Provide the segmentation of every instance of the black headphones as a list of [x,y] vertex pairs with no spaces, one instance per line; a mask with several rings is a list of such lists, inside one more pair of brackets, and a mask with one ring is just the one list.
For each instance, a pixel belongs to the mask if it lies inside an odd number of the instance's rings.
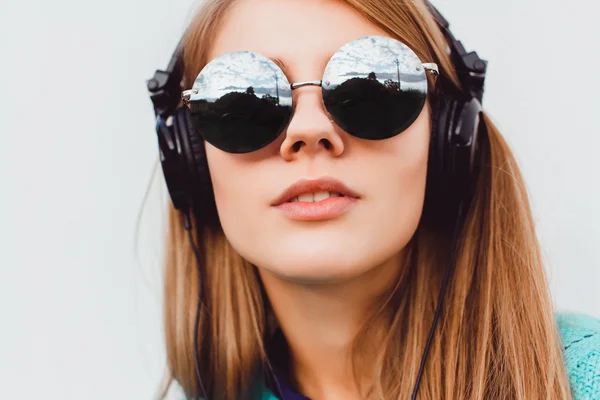
[[443,77],[439,76],[436,88],[437,96],[432,103],[432,123],[424,214],[429,216],[433,221],[453,221],[460,204],[468,205],[470,199],[477,146],[479,136],[487,133],[482,116],[482,103],[487,66],[487,61],[479,58],[476,52],[466,52],[461,42],[455,39],[449,28],[449,23],[430,2],[426,0],[426,4],[444,35],[448,45],[447,50],[464,92],[458,92]]
[[[441,216],[454,209],[458,203],[466,194],[469,185],[478,135],[485,128],[480,116],[487,62],[479,58],[476,52],[466,52],[460,41],[456,40],[449,30],[449,24],[433,5],[427,2],[428,7],[447,39],[449,53],[465,93],[459,93],[444,83],[443,77],[437,78],[438,96],[432,108],[432,130],[427,178],[426,209]],[[204,148],[204,141],[200,134],[192,127],[188,108],[181,104],[183,69],[182,50],[183,40],[181,40],[166,70],[157,70],[152,78],[147,81],[147,86],[154,108],[162,169],[173,205],[180,210],[194,210],[195,217],[204,223],[219,223]]]
[[[450,31],[448,22],[429,1],[424,1],[444,34],[448,45],[447,50],[464,92],[457,91],[440,75],[436,84],[436,94],[432,102],[432,121],[424,215],[429,215],[436,222],[455,220],[452,247],[432,325],[422,359],[412,398],[416,398],[431,340],[442,308],[442,304],[454,257],[458,230],[464,207],[469,203],[478,137],[487,132],[482,117],[482,102],[487,65],[487,61],[480,59],[476,52],[466,52],[460,41],[456,40]],[[182,212],[186,229],[199,264],[199,257],[190,232],[191,227],[189,211],[192,210],[199,224],[219,224],[202,136],[192,126],[188,107],[181,104],[183,78],[182,39],[179,43],[166,70],[157,70],[152,78],[147,81],[147,87],[154,107],[161,165],[172,202],[175,208]],[[194,342],[197,376],[202,392],[204,388],[199,372],[197,349],[197,331],[194,331]],[[200,288],[198,308],[202,297]],[[196,317],[196,330],[198,326],[198,310]]]

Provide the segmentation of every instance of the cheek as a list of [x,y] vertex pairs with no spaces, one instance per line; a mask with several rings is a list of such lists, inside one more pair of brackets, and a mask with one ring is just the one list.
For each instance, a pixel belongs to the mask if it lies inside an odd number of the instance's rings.
[[[378,214],[375,218],[385,225],[390,235],[396,238],[392,242],[403,247],[414,233],[420,220],[423,208],[426,184],[430,136],[429,114],[424,111],[411,127],[401,134],[380,144],[387,149],[377,152],[372,165],[378,165],[378,171],[373,171],[374,180],[372,190],[374,194],[373,200],[380,205],[374,209]],[[375,161],[379,159],[379,164]]]
[[242,199],[244,194],[251,195],[253,191],[251,189],[251,180],[246,179],[244,176],[247,172],[236,158],[236,156],[222,151],[215,148],[210,144],[206,144],[206,153],[215,199],[220,216],[226,216],[228,209],[236,209],[236,203]]
[[428,162],[430,139],[430,131],[429,114],[426,109],[404,135],[397,136],[397,142],[394,147],[398,149],[399,157],[398,167],[395,171],[397,180],[399,184],[397,188],[400,192],[397,198],[406,199],[406,211],[418,216],[417,221],[420,217],[424,201]]
[[415,125],[398,137],[393,139],[395,142],[392,146],[395,151],[397,159],[394,165],[391,169],[394,184],[390,185],[390,188],[394,188],[397,192],[395,198],[400,200],[401,204],[407,202],[407,207],[421,206],[424,199],[429,149],[429,142],[430,136],[428,119],[422,119]]
[[210,144],[206,144],[206,153],[219,219],[224,232],[234,248],[239,247],[239,239],[252,236],[260,222],[256,206],[265,203],[264,194],[261,198],[261,194],[264,190],[261,180],[260,163],[252,159],[257,155],[248,155],[230,154],[217,149]]
[[220,151],[209,144],[205,143],[206,155],[216,203],[218,208],[227,207],[227,205],[230,201],[230,199],[235,197],[235,189],[237,188],[244,190],[237,185],[228,185],[228,176],[236,176],[235,171],[235,164],[226,153]]
[[386,199],[403,201],[409,197],[423,197],[424,193],[427,170],[427,165],[429,152],[430,134],[429,112],[426,106],[417,119],[407,130],[396,136],[382,141],[375,141],[368,150],[368,158],[364,167],[371,165],[370,171],[380,180],[374,189],[381,191],[390,192]]

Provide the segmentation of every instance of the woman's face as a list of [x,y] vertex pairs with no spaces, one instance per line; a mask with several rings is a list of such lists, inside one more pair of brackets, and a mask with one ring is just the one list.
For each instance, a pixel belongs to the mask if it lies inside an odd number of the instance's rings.
[[[397,257],[413,235],[420,219],[424,198],[430,129],[428,107],[424,107],[418,119],[401,134],[389,139],[374,141],[353,137],[331,121],[322,102],[321,88],[317,86],[303,86],[292,91],[296,107],[292,120],[278,139],[262,149],[248,154],[232,154],[224,152],[206,143],[206,151],[219,216],[224,232],[232,245],[245,259],[267,272],[297,282],[341,281],[357,276]],[[366,35],[390,36],[342,2],[331,0],[239,0],[228,12],[209,50],[209,60],[232,51],[250,50],[272,58],[280,58],[288,68],[284,70],[290,82],[321,80],[327,60],[345,43]],[[315,180],[324,177],[334,178],[355,192],[357,200],[332,200],[346,206],[340,215],[300,221],[272,204],[291,185],[302,179]]]

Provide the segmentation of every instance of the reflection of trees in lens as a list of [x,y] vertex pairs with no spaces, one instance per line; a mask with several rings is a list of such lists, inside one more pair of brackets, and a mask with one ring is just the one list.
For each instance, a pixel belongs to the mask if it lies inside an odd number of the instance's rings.
[[400,84],[397,82],[390,79],[388,79],[384,81],[384,86],[390,91],[399,91],[400,89]]
[[266,94],[262,96],[262,99],[271,103],[276,106],[279,104],[278,101],[278,99],[268,94]]
[[369,139],[377,139],[388,138],[405,129],[417,118],[425,100],[425,94],[422,90],[407,89],[401,90],[398,82],[388,79],[383,84],[376,79],[375,73],[371,72],[367,78],[353,78],[346,81],[335,88],[324,92],[324,103],[340,127],[346,131],[359,137]]
[[249,86],[245,92],[229,92],[213,102],[202,100],[189,102],[194,128],[208,141],[214,145],[225,150],[238,153],[252,151],[269,143],[277,137],[287,124],[291,113],[291,107],[279,106],[275,97],[266,94],[259,98],[255,95],[253,87]]

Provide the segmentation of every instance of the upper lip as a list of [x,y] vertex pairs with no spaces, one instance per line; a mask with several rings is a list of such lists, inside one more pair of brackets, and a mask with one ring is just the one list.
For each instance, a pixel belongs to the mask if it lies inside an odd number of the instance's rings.
[[290,200],[299,195],[310,193],[327,191],[330,192],[336,192],[349,197],[359,198],[359,195],[341,182],[331,177],[325,177],[317,179],[302,179],[289,186],[272,204],[274,207]]

